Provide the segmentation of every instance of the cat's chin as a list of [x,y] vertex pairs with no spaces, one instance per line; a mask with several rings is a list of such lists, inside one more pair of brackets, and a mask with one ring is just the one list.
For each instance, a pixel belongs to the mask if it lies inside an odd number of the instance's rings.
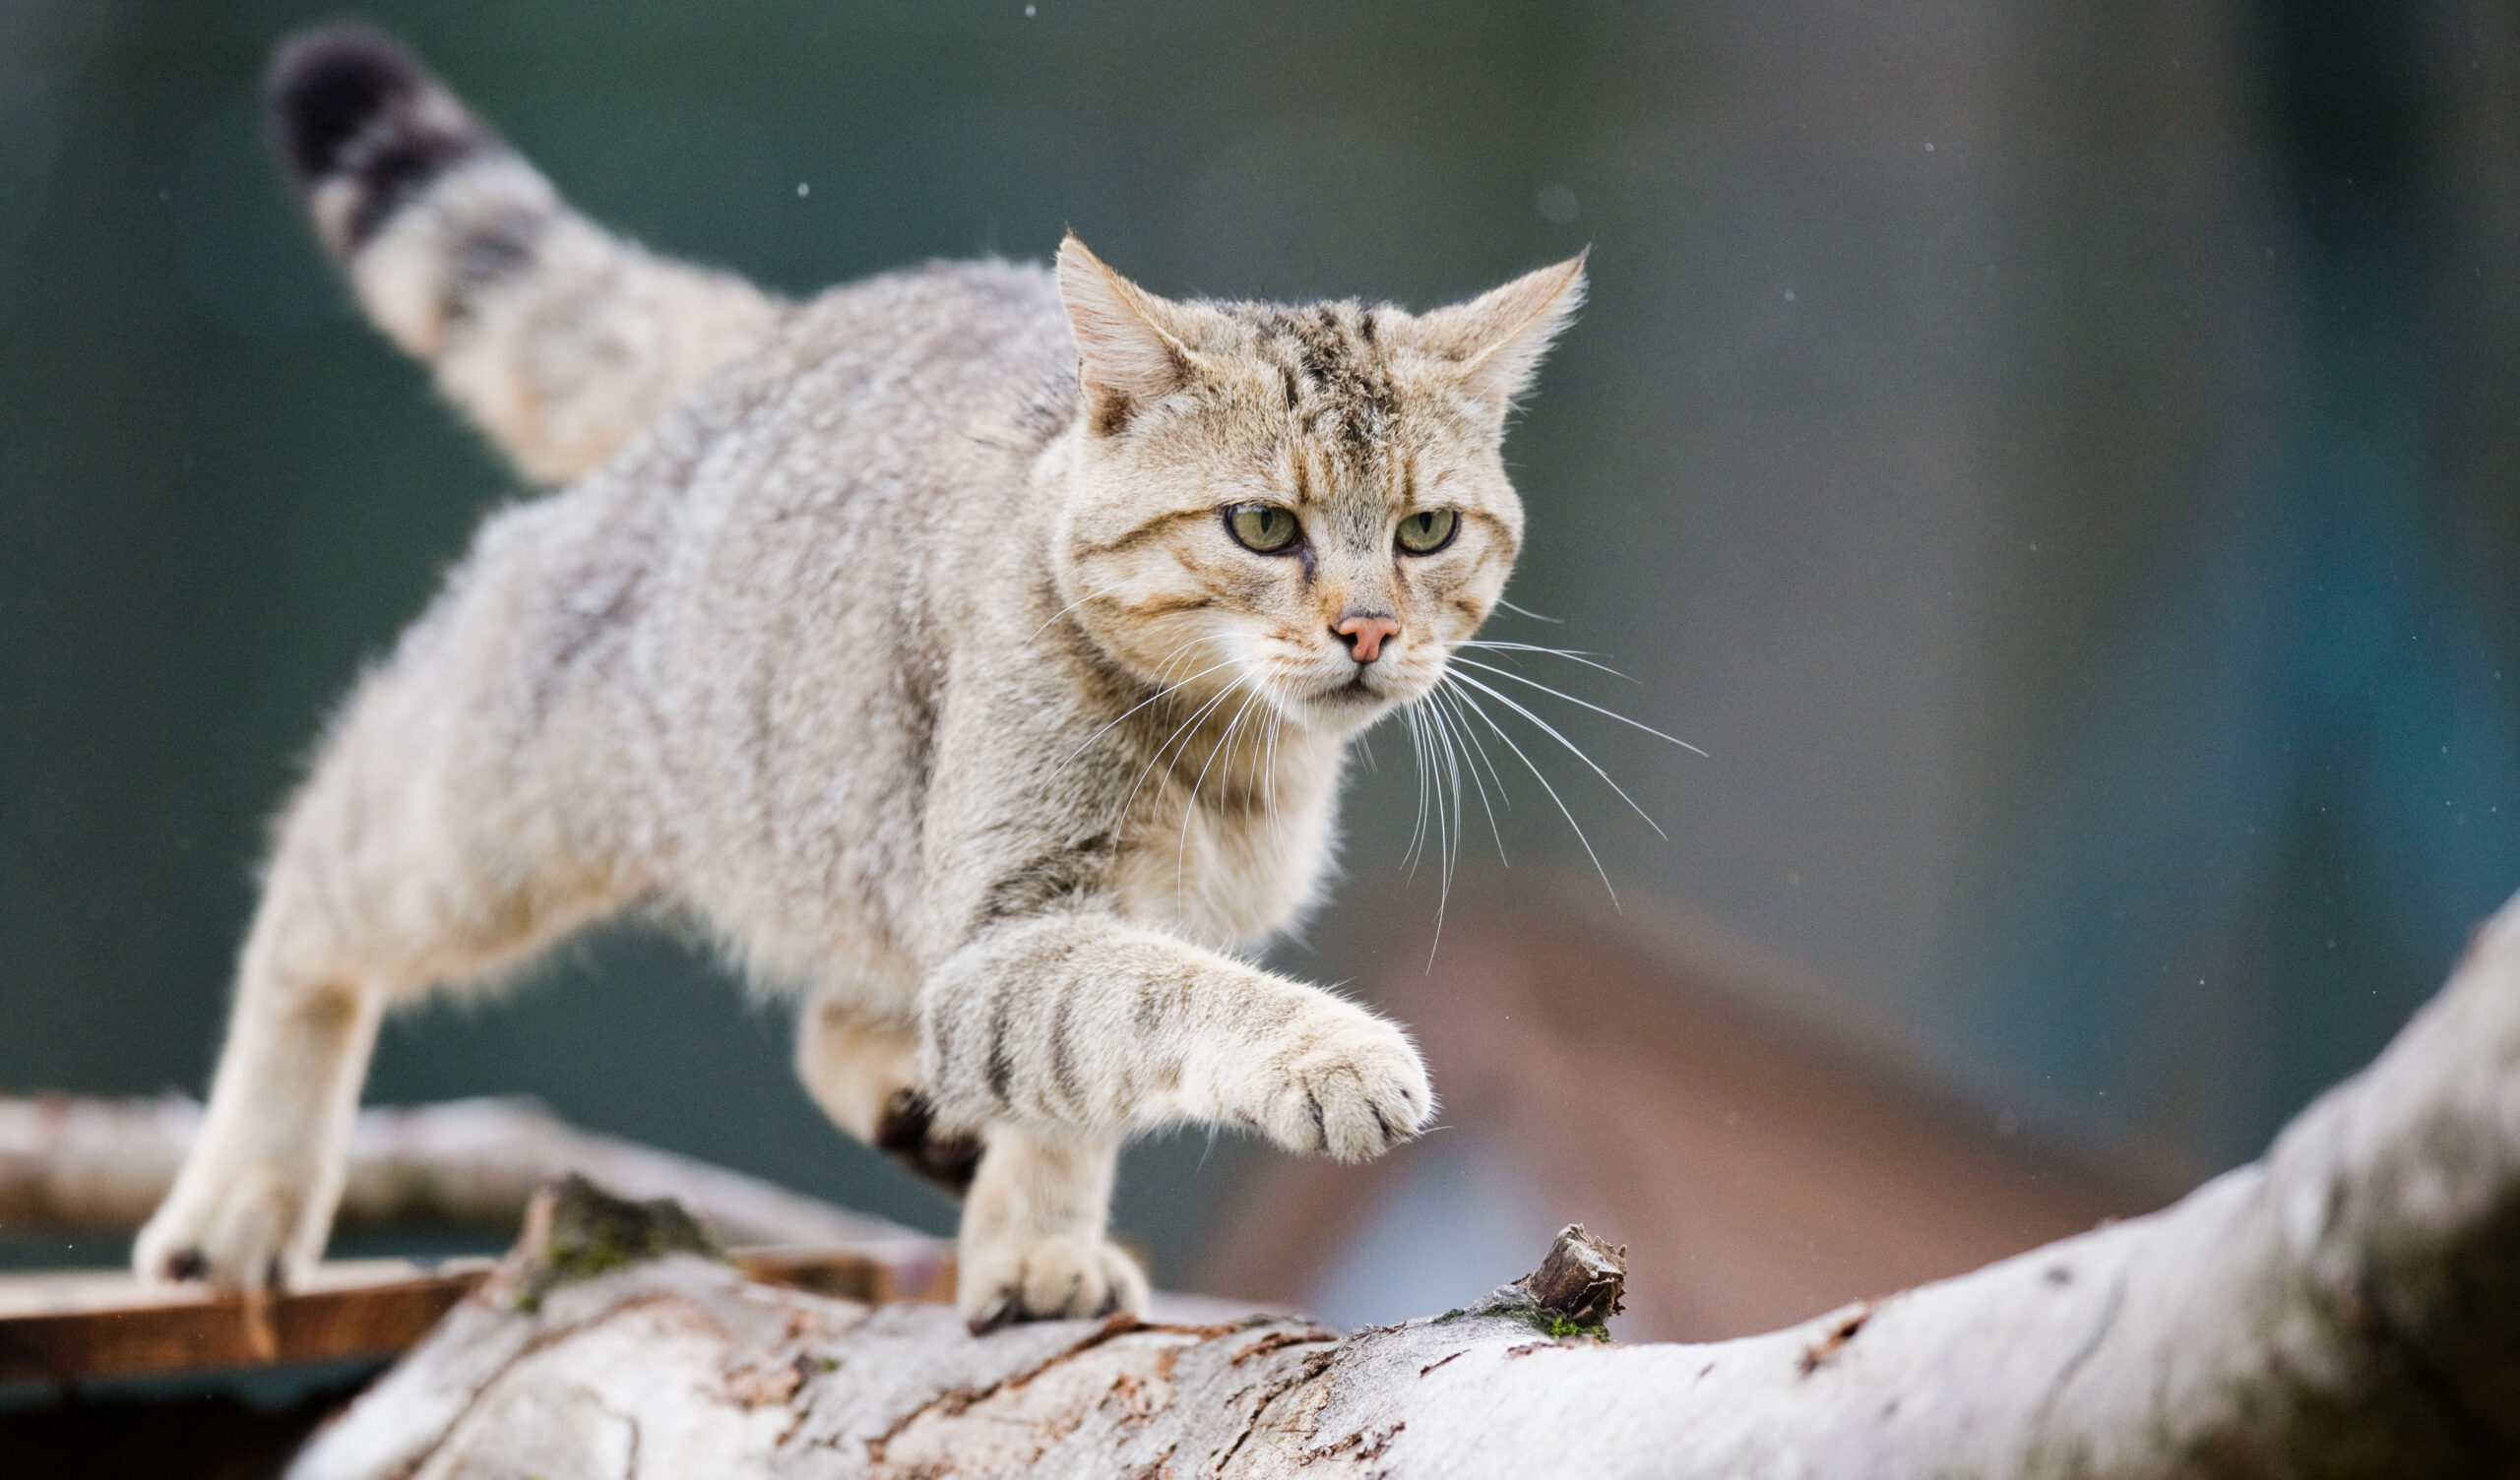
[[1408,696],[1397,695],[1371,683],[1360,673],[1347,682],[1315,688],[1299,698],[1300,709],[1315,728],[1330,731],[1360,729],[1380,718]]

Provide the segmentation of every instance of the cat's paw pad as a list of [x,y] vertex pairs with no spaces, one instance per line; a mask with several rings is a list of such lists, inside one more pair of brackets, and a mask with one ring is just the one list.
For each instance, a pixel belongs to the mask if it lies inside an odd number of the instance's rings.
[[243,1167],[219,1176],[185,1177],[134,1241],[133,1269],[144,1282],[196,1281],[226,1289],[269,1290],[284,1287],[298,1270],[290,1247],[304,1213],[303,1199],[290,1179],[269,1168]]
[[1143,1272],[1128,1255],[1110,1242],[1061,1235],[1039,1240],[1019,1250],[968,1255],[959,1281],[958,1304],[970,1329],[976,1335],[1021,1321],[1099,1318],[1121,1312],[1141,1317],[1147,1308],[1149,1288]]
[[1267,1135],[1290,1149],[1326,1153],[1341,1160],[1357,1161],[1376,1156],[1419,1132],[1431,1120],[1435,1101],[1421,1059],[1404,1034],[1392,1024],[1342,1004],[1342,1011],[1307,1023],[1296,1043],[1271,1061],[1277,1080],[1264,1104],[1260,1126]]

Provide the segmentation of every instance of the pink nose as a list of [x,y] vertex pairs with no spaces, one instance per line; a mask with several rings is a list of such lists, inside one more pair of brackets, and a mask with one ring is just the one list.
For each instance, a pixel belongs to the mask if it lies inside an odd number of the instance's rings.
[[1369,663],[1377,658],[1381,645],[1400,634],[1400,623],[1392,617],[1378,613],[1349,613],[1332,630],[1349,648],[1354,658],[1360,663]]

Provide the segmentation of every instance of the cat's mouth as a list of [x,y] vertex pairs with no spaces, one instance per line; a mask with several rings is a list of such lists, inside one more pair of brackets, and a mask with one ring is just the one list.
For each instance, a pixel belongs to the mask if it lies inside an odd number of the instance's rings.
[[1359,665],[1346,681],[1316,692],[1315,702],[1338,710],[1350,712],[1390,703],[1393,697],[1385,688],[1370,681],[1372,669]]
[[1393,706],[1407,703],[1416,696],[1419,686],[1417,673],[1396,670],[1384,663],[1339,665],[1348,671],[1314,669],[1290,685],[1289,699],[1323,722],[1339,729],[1369,723]]

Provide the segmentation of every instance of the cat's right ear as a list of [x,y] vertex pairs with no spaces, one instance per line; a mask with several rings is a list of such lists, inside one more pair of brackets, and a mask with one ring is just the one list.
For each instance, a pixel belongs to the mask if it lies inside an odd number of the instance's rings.
[[1532,272],[1473,300],[1434,311],[1417,320],[1416,331],[1422,343],[1455,362],[1464,383],[1485,405],[1492,422],[1500,427],[1511,406],[1529,389],[1543,357],[1584,300],[1588,251],[1569,260]]
[[1063,240],[1056,261],[1057,280],[1080,356],[1080,379],[1092,430],[1104,436],[1118,432],[1144,407],[1186,385],[1193,368],[1193,353],[1163,323],[1174,306],[1133,284],[1090,252],[1072,233]]

